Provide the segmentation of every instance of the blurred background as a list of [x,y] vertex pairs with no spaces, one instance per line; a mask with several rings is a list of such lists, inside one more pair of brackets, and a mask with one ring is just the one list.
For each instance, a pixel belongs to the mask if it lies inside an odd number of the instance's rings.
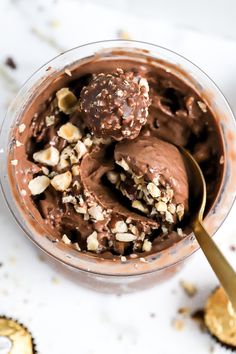
[[[178,354],[188,353],[191,347],[191,353],[226,353],[226,350],[214,342],[207,333],[202,333],[197,324],[188,316],[181,314],[180,308],[187,308],[189,314],[203,307],[206,297],[218,283],[201,252],[197,252],[184,269],[168,282],[145,291],[128,295],[103,295],[85,289],[69,281],[49,267],[14,222],[1,196],[0,197],[0,314],[16,318],[26,324],[34,335],[39,354],[91,354],[110,353],[137,354],[147,352],[155,354]],[[3,118],[8,105],[23,83],[36,69],[56,55],[75,46],[97,40],[120,38],[141,40],[164,46],[185,56],[203,69],[215,82],[220,88],[236,114],[236,2],[232,0],[177,0],[121,0],[117,1],[101,0],[0,0],[0,123]],[[235,264],[235,254],[236,240],[234,226],[236,211],[235,206],[215,239],[230,260]],[[189,298],[180,285],[181,280],[193,283],[198,290],[194,298]]]

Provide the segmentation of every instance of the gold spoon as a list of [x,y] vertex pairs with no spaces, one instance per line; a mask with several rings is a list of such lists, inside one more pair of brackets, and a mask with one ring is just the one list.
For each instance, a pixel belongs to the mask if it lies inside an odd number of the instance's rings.
[[190,183],[195,187],[190,189],[195,195],[195,210],[193,210],[192,221],[192,227],[196,238],[201,248],[213,270],[225,291],[236,314],[236,273],[226,259],[213,240],[210,236],[205,229],[203,225],[203,216],[206,204],[206,186],[205,179],[199,166],[197,162],[189,152],[183,148],[179,147],[180,150],[184,157],[186,161],[187,167],[189,170],[189,174],[191,177]]

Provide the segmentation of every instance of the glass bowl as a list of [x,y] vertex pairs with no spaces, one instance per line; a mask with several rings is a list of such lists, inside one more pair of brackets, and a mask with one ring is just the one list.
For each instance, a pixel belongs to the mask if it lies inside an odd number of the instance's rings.
[[129,291],[146,288],[175,273],[182,265],[184,260],[195,252],[199,247],[192,233],[167,249],[148,256],[143,260],[131,259],[126,262],[113,262],[112,260],[96,257],[91,254],[79,252],[60,242],[56,243],[47,235],[46,231],[42,225],[37,225],[37,231],[34,226],[36,221],[33,214],[28,211],[19,190],[13,191],[11,187],[11,182],[14,186],[14,172],[9,174],[9,156],[11,156],[11,137],[13,128],[20,124],[21,116],[35,92],[39,93],[43,89],[66,68],[70,68],[82,61],[90,60],[95,56],[118,58],[135,58],[143,62],[154,59],[161,66],[167,63],[171,71],[197,89],[213,110],[222,134],[226,158],[223,182],[214,204],[203,221],[208,232],[212,235],[219,229],[230,210],[235,199],[236,157],[236,129],[234,117],[230,108],[221,92],[209,77],[195,65],[183,57],[167,49],[151,44],[135,41],[113,40],[115,41],[104,41],[83,45],[70,50],[58,56],[47,63],[32,75],[21,89],[11,104],[1,127],[0,146],[4,151],[0,156],[1,170],[0,168],[1,187],[10,211],[19,225],[30,239],[43,251],[48,255],[52,263],[58,267],[60,272],[66,272],[67,276],[71,276],[75,279],[94,289],[105,291]]

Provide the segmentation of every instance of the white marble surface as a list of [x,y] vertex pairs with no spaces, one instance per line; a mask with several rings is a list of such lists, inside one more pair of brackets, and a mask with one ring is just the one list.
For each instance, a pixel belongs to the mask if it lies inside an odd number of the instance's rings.
[[[196,353],[207,354],[212,347],[215,353],[225,353],[224,349],[215,344],[209,336],[200,332],[195,324],[189,319],[184,319],[185,327],[182,332],[176,331],[171,324],[173,318],[179,318],[177,311],[180,306],[189,306],[193,310],[202,306],[207,296],[218,282],[200,251],[193,257],[185,268],[170,281],[147,291],[123,296],[97,294],[74,284],[55,272],[39,259],[36,250],[17,227],[9,213],[1,197],[0,202],[0,276],[0,314],[9,315],[19,319],[30,328],[36,339],[39,354],[89,354],[112,353],[137,354],[150,353],[171,354]],[[0,0],[0,113],[2,119],[8,103],[19,87],[35,69],[61,51],[86,42],[102,39],[116,38],[118,29],[127,30],[133,38],[160,44],[175,50],[191,59],[208,73],[220,87],[236,112],[236,43],[232,40],[204,35],[179,27],[167,22],[146,21],[140,17],[136,18],[118,11],[114,12],[93,4],[73,0],[49,1],[34,1]],[[236,244],[235,228],[236,206],[231,212],[226,222],[216,236],[216,241],[235,266],[236,264],[235,253],[230,250],[230,245]],[[188,299],[178,284],[181,279],[196,283],[199,291],[196,297]],[[12,56],[18,65],[14,71],[4,65],[7,56]]]

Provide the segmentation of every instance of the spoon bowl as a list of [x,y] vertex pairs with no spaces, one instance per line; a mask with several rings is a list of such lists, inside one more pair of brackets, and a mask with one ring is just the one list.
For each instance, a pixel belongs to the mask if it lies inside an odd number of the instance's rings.
[[213,270],[225,291],[234,310],[236,313],[236,273],[206,230],[203,224],[203,219],[206,203],[206,198],[207,196],[205,179],[201,170],[198,164],[192,155],[188,151],[181,147],[178,147],[184,159],[187,167],[190,183],[190,188],[191,198],[193,198],[194,202],[193,210],[191,210],[192,215],[191,220],[191,225],[196,238],[201,248]]

